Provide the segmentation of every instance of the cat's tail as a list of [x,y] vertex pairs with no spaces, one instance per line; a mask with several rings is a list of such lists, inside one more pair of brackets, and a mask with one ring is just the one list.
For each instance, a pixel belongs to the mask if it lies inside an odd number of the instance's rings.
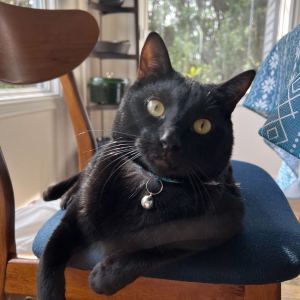
[[45,201],[49,201],[56,200],[60,198],[62,198],[62,202],[61,204],[62,208],[66,208],[65,207],[71,198],[73,194],[77,191],[78,187],[78,183],[80,178],[81,173],[77,173],[69,178],[53,185],[49,186],[47,190],[43,193],[43,198]]

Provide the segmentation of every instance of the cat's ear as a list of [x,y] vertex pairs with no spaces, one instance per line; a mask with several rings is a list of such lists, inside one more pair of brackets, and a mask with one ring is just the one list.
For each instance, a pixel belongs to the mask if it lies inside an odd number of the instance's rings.
[[226,103],[223,104],[227,106],[226,107],[228,112],[232,114],[232,112],[239,101],[244,95],[247,91],[251,84],[256,74],[256,70],[248,70],[234,77],[228,81],[224,83],[219,86],[218,90],[226,95]]
[[142,50],[139,64],[138,73],[137,79],[140,80],[146,78],[159,78],[164,75],[168,74],[168,73],[173,71],[170,60],[169,56],[168,51],[161,37],[155,32],[151,32],[148,36],[145,42]]

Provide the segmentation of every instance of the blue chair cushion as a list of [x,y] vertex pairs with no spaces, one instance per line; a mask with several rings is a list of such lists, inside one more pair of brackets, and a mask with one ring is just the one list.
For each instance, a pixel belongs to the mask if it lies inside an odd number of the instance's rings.
[[[242,195],[245,203],[246,211],[243,230],[240,234],[221,246],[217,248],[191,256],[185,259],[167,265],[146,276],[150,277],[195,282],[231,284],[264,284],[284,281],[297,276],[300,272],[300,227],[284,195],[270,176],[262,169],[249,163],[233,161],[234,176],[241,185]],[[33,246],[33,251],[37,257],[40,257],[50,236],[59,223],[64,214],[63,210],[59,211],[41,228],[36,237]],[[101,252],[91,248],[84,250],[71,259],[70,265],[77,268],[90,269],[101,259]]]

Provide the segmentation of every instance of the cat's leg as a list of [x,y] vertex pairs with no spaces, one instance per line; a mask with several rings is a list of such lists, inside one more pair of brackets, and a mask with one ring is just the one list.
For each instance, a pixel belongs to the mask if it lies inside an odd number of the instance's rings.
[[49,201],[58,199],[59,198],[75,185],[78,183],[80,176],[81,173],[77,173],[69,178],[53,185],[49,186],[47,190],[43,193],[43,198],[45,201]]
[[150,249],[148,250],[144,250],[133,253],[107,257],[104,261],[97,264],[89,275],[89,282],[90,286],[96,293],[110,295],[115,293],[119,290],[135,280],[140,276],[149,272],[165,264],[192,254],[193,252],[175,249],[171,250]]
[[80,232],[75,221],[69,217],[65,217],[54,232],[49,241],[40,260],[39,267],[37,285],[37,300],[65,300],[65,287],[64,270],[67,263],[74,250],[80,246],[83,240]]
[[116,254],[97,264],[94,268],[90,275],[90,285],[97,293],[112,294],[136,279],[138,277],[164,264],[199,251],[202,251],[220,245],[237,233],[240,229],[240,222],[236,220],[231,212],[220,215],[206,215],[199,218],[180,220],[146,228],[139,232],[125,235],[124,238],[114,240],[115,244],[111,251],[121,249],[128,254]]

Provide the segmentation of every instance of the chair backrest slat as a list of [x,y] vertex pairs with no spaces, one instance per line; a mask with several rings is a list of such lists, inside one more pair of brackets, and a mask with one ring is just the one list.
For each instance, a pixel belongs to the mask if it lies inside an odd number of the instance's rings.
[[75,81],[74,76],[72,72],[71,72],[60,77],[60,80],[63,87],[65,100],[73,126],[73,128],[77,144],[78,155],[79,169],[83,169],[86,165],[95,152],[96,146],[95,140],[91,125],[85,109],[84,109]]
[[89,13],[78,10],[54,10],[32,9],[14,6],[0,2],[0,81],[19,84],[36,83],[52,79],[67,73],[72,70],[82,62],[92,50],[97,40],[99,32],[98,26],[95,20]]

